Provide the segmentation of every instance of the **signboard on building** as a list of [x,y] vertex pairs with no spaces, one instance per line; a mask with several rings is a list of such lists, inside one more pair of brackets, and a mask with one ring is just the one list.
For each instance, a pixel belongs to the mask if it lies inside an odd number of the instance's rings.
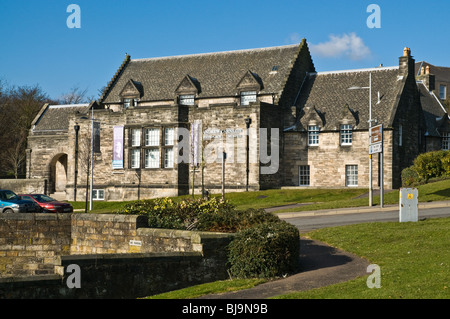
[[113,169],[122,169],[123,167],[123,156],[124,152],[123,148],[124,140],[124,127],[122,126],[114,126],[113,131],[113,156],[112,165]]
[[378,126],[371,127],[369,130],[369,154],[381,153],[383,150],[383,126],[381,125],[376,125]]

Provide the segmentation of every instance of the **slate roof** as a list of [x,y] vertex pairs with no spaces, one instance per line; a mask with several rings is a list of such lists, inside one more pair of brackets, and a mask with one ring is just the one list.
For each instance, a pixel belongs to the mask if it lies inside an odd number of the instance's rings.
[[440,136],[439,129],[443,122],[448,116],[442,104],[437,96],[433,92],[429,92],[423,83],[419,82],[417,84],[419,90],[420,98],[425,120],[427,129],[426,136],[433,136],[438,137]]
[[70,105],[45,105],[34,121],[32,130],[35,132],[52,131],[67,131],[69,122],[69,116],[76,112],[85,113],[89,110],[91,104],[72,104]]
[[435,76],[436,80],[446,82],[450,82],[450,67],[446,67],[436,66],[429,63],[425,61],[420,61],[422,62],[416,62],[415,65],[415,74],[419,76],[422,67],[430,66],[430,74],[436,75]]
[[[403,88],[405,79],[399,76],[399,67],[378,67],[380,68],[327,72],[310,73],[302,87],[301,92],[298,99],[297,106],[300,110],[297,125],[297,130],[305,130],[301,123],[301,118],[305,115],[302,109],[310,109],[315,108],[324,120],[321,130],[339,130],[340,125],[346,108],[350,110],[355,119],[356,127],[353,129],[368,129],[369,113],[369,89],[363,89],[349,90],[350,87],[369,87],[369,75],[371,72],[372,80],[372,119],[375,119],[386,127],[392,125],[393,117],[399,94]],[[381,99],[378,102],[378,91]]]
[[141,101],[173,100],[176,96],[175,91],[183,79],[188,75],[196,80],[199,87],[199,97],[214,97],[235,96],[237,92],[236,87],[245,74],[249,71],[256,75],[262,82],[262,88],[260,93],[272,93],[281,94],[287,77],[298,54],[302,44],[256,49],[166,57],[142,59],[129,59],[124,62],[108,86],[109,90],[102,96],[101,103],[121,103],[120,92],[130,79],[141,83],[143,92]]

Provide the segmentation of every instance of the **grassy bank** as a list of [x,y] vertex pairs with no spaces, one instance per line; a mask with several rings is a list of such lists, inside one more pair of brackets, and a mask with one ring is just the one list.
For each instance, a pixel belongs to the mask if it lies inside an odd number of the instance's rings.
[[450,299],[450,291],[450,237],[448,233],[450,226],[450,218],[438,218],[412,223],[373,223],[345,226],[318,230],[308,234],[311,238],[316,239],[368,259],[371,263],[376,264],[380,267],[381,275],[381,288],[368,289],[367,284],[367,276],[347,282],[305,292],[299,292],[278,297],[299,299],[308,298],[320,299],[325,298],[348,299],[376,298],[391,299]]

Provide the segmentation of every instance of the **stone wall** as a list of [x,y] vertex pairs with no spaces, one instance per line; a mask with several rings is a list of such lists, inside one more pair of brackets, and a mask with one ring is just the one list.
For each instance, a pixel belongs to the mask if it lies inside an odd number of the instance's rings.
[[[369,160],[367,131],[354,131],[352,138],[352,145],[346,146],[340,145],[340,132],[321,132],[319,136],[319,146],[308,146],[307,136],[307,132],[293,132],[284,134],[284,153],[287,154],[284,159],[284,166],[286,182],[286,186],[299,186],[299,166],[304,165],[310,165],[310,187],[338,188],[342,188],[346,186],[346,165],[358,165],[358,187],[363,187],[367,188],[369,185]],[[384,130],[384,157],[383,161],[384,171],[384,185],[385,189],[393,189],[393,184],[394,176],[400,173],[393,170],[392,147],[393,149],[392,130]],[[372,169],[373,187],[378,186],[379,170],[379,162],[378,157],[375,153],[372,159]]]
[[0,217],[0,277],[50,274],[54,274],[55,263],[59,262],[58,258],[62,255],[67,255],[70,253],[71,233],[71,214],[2,214]]
[[36,193],[47,194],[48,192],[48,183],[46,179],[0,179],[0,189],[5,189],[10,190],[18,194]]
[[[228,234],[157,229],[146,228],[146,218],[142,216],[79,214],[10,214],[0,216],[0,298],[134,298],[155,294],[196,284],[228,278],[226,266],[227,259],[226,248],[232,237]],[[69,264],[80,266],[81,288],[71,288],[67,285],[71,273],[68,269]]]

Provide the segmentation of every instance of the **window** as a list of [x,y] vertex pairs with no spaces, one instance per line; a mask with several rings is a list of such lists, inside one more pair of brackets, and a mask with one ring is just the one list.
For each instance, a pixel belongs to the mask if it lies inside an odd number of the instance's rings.
[[440,87],[439,96],[440,94],[440,99],[445,100],[446,98],[447,93],[446,90],[447,89],[446,85],[442,85],[441,83]]
[[164,167],[167,168],[173,168],[174,161],[173,160],[173,148],[166,148],[164,154]]
[[131,168],[140,168],[140,149],[132,149],[131,152]]
[[[150,128],[140,129],[130,128],[129,133],[129,145],[128,149],[129,159],[129,167],[132,169],[138,169],[142,167],[145,169],[166,168],[174,168],[174,155],[175,135],[175,128]],[[163,131],[163,137],[161,134]]]
[[131,132],[131,146],[133,147],[137,147],[141,145],[141,130],[139,129],[132,129]]
[[299,166],[299,186],[309,186],[310,184],[310,167],[309,165],[305,165],[303,166]]
[[442,149],[445,150],[450,150],[450,134],[449,132],[445,132],[443,133],[442,134]]
[[399,146],[402,146],[403,133],[402,129],[402,125],[399,125]]
[[179,100],[181,105],[194,105],[195,97],[194,95],[180,95]]
[[308,145],[311,146],[315,146],[319,145],[319,126],[317,125],[312,125],[308,126]]
[[126,98],[123,100],[124,104],[124,108],[126,109],[130,107],[131,105],[131,99],[127,98]]
[[341,125],[340,130],[340,136],[341,142],[340,140],[341,145],[351,145],[352,143],[352,125],[344,124],[346,125]]
[[160,130],[156,128],[151,128],[153,129],[146,129],[145,132],[145,146],[159,146],[160,142]]
[[105,193],[103,189],[93,189],[92,192],[92,199],[95,200],[104,200],[104,193]]
[[358,166],[356,165],[346,165],[346,186],[349,187],[354,186],[358,186]]
[[249,105],[250,102],[256,102],[257,98],[256,98],[257,96],[256,91],[244,91],[246,92],[241,92],[241,105]]
[[159,148],[154,148],[150,149],[146,149],[145,152],[145,168],[159,168],[159,155],[160,153]]
[[166,128],[165,131],[165,144],[166,146],[170,145],[174,145],[174,128]]

